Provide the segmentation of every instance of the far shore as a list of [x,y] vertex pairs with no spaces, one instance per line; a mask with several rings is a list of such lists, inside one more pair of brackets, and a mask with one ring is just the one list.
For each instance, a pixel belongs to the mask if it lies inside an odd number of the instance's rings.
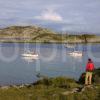
[[53,43],[60,44],[66,44],[64,43],[74,44],[78,43],[79,44],[96,43],[100,43],[100,36],[95,34],[94,32],[94,34],[90,33],[82,33],[78,34],[74,33],[75,34],[70,33],[69,35],[69,33],[65,33],[63,34],[59,32],[59,33],[52,30],[36,26],[12,26],[8,27],[5,28],[1,29],[0,30],[0,43],[51,43],[55,44]]
[[100,42],[86,42],[88,43],[82,42],[67,42],[69,43],[65,42],[31,42],[27,41],[29,42],[19,41],[0,41],[0,43],[24,43],[37,44],[100,44]]

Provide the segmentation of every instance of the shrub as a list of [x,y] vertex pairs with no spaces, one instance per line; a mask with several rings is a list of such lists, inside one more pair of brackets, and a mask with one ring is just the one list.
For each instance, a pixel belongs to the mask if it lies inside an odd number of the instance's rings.
[[77,84],[75,80],[74,79],[70,79],[65,77],[59,77],[55,78],[43,78],[43,79],[38,81],[35,83],[33,84],[37,85],[42,84],[42,85],[51,86],[62,88],[72,88],[77,86]]

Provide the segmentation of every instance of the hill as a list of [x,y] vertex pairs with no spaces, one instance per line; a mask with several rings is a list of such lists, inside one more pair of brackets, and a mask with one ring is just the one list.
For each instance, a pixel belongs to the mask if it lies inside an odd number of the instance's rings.
[[[86,42],[84,43],[89,42],[100,42],[100,36],[90,35],[86,34],[78,35],[68,35],[67,33],[65,34],[58,34],[58,33],[53,31],[49,29],[43,28],[36,26],[11,26],[6,28],[0,29],[0,42],[35,42],[50,43],[64,43],[68,41],[70,43],[75,43],[75,42],[79,43]],[[76,36],[76,40],[75,38]]]
[[49,42],[47,41],[51,42],[49,41],[53,42],[52,41],[54,42],[56,39],[58,41],[59,40],[59,36],[57,37],[55,33],[52,31],[45,28],[43,28],[35,26],[10,26],[12,27],[3,28],[5,29],[0,29],[0,41],[7,42],[8,41],[9,42],[13,41],[11,42]]

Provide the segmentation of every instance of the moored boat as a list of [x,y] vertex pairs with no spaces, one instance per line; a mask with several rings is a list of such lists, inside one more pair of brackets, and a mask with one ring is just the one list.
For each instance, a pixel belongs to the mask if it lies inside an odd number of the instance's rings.
[[68,54],[75,57],[82,57],[83,55],[84,54],[80,51],[76,51],[72,52],[69,52]]
[[24,57],[38,57],[38,54],[31,54],[25,53],[21,55]]

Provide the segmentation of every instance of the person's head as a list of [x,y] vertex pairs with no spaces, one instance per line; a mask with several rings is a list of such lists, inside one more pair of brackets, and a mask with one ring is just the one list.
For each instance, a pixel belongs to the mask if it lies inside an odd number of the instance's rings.
[[92,62],[91,58],[88,58],[88,62]]

